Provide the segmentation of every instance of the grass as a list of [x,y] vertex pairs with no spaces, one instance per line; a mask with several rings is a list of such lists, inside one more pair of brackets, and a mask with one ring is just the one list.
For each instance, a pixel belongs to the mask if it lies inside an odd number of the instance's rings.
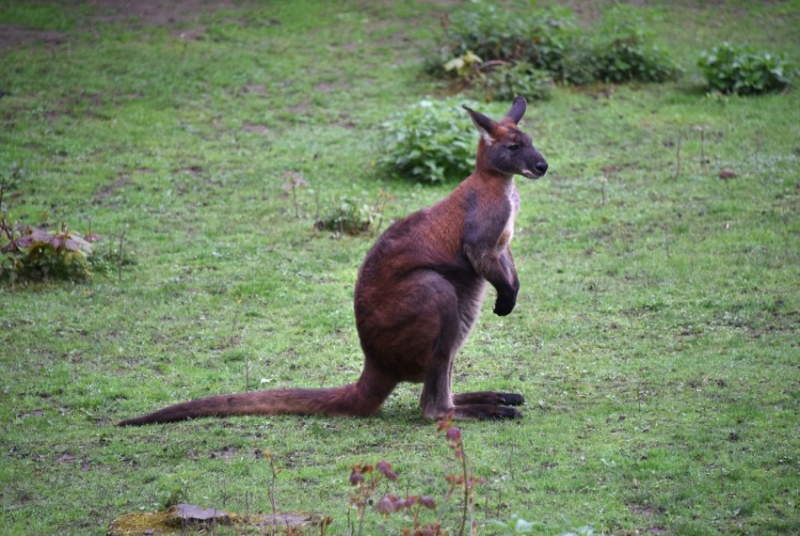
[[[0,475],[4,534],[104,534],[113,518],[133,510],[155,510],[179,498],[207,507],[269,512],[270,466],[254,452],[269,449],[283,470],[275,483],[278,510],[318,512],[335,517],[332,532],[346,533],[350,465],[387,459],[402,478],[394,492],[444,495],[445,475],[458,470],[443,440],[417,409],[419,386],[403,385],[374,418],[275,417],[210,420],[135,429],[115,429],[114,422],[191,397],[278,386],[328,386],[353,381],[362,365],[350,302],[357,269],[375,236],[342,237],[312,230],[317,217],[347,196],[374,203],[382,191],[392,197],[383,222],[437,201],[455,185],[420,187],[391,177],[376,165],[380,124],[397,109],[448,90],[422,74],[422,60],[431,48],[447,3],[413,2],[207,3],[169,16],[119,16],[110,2],[97,7],[11,1],[0,7],[2,24],[26,32],[0,52],[0,174],[22,165],[21,180],[5,199],[11,219],[90,228],[115,245],[121,237],[136,266],[80,285],[58,282],[0,287]],[[456,390],[514,390],[527,396],[524,421],[511,423],[461,423],[472,471],[487,480],[477,491],[478,521],[517,516],[558,525],[562,516],[607,534],[787,534],[800,531],[800,451],[798,447],[800,294],[800,98],[797,91],[755,98],[705,96],[694,61],[700,49],[741,37],[800,62],[800,3],[651,3],[640,10],[687,72],[674,84],[559,88],[551,101],[531,105],[524,125],[551,164],[547,179],[519,183],[523,200],[513,247],[523,289],[514,315],[498,319],[488,308],[457,361]],[[409,520],[370,515],[367,530],[399,533]],[[599,15],[598,4],[573,2],[585,23]],[[299,175],[309,184],[292,195],[285,185]],[[444,521],[455,528],[458,508],[451,508]],[[497,116],[507,102],[485,107]]]

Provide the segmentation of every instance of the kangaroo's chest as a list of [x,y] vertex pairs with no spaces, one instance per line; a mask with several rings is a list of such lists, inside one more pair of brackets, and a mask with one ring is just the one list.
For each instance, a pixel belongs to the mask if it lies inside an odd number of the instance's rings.
[[498,242],[498,248],[504,248],[509,244],[513,238],[514,232],[515,218],[518,212],[520,204],[520,199],[519,194],[513,183],[506,193],[507,201],[510,208],[509,215],[506,221]]

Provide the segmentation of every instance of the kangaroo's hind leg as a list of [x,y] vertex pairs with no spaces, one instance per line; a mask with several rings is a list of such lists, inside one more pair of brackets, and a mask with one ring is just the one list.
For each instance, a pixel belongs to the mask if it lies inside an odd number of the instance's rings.
[[427,362],[421,399],[423,414],[427,419],[439,419],[452,412],[455,419],[497,419],[520,418],[522,413],[506,404],[512,403],[522,404],[522,397],[518,395],[507,395],[503,393],[475,393],[453,396],[451,389],[452,371],[456,353],[460,347],[466,335],[458,308],[458,299],[455,288],[446,279],[440,278],[426,287],[430,298],[425,302],[429,305],[419,319],[424,319],[428,325],[435,325],[437,329],[437,337]]

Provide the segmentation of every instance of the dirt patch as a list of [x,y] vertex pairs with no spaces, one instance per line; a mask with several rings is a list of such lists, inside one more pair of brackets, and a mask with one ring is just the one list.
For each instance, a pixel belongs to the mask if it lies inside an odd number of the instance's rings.
[[633,514],[645,517],[650,517],[658,515],[662,515],[665,511],[664,507],[660,506],[642,503],[635,503],[629,505],[630,509]]
[[236,455],[237,451],[235,449],[226,446],[220,450],[215,452],[211,452],[208,457],[212,459],[217,458],[224,458],[222,459],[230,458]]
[[185,167],[172,169],[174,173],[188,173],[192,175],[199,175],[203,173],[203,167],[199,165],[195,164],[191,165]]
[[205,37],[206,33],[206,26],[201,26],[197,28],[184,30],[176,32],[176,36],[180,39],[185,40],[201,40]]
[[321,83],[317,85],[316,84],[315,89],[317,92],[328,93],[332,92],[336,89],[336,85],[335,84],[325,83]]
[[[196,21],[203,13],[224,9],[236,10],[238,3],[234,0],[174,0],[170,1],[158,0],[92,0],[95,13],[86,20],[87,27],[78,30],[90,30],[95,24],[110,23],[122,24],[131,22],[146,25],[166,25]],[[33,44],[43,44],[57,46],[71,39],[67,33],[51,30],[41,30],[4,24],[0,24],[0,53],[22,46]],[[195,39],[206,30],[202,28],[195,30],[188,30],[181,37],[187,39]]]
[[288,111],[294,114],[298,114],[299,115],[305,113],[309,109],[310,103],[310,99],[305,99],[297,105],[288,108]]
[[246,84],[239,89],[239,94],[252,94],[263,95],[267,93],[266,87],[262,84],[255,83],[249,79]]
[[263,125],[255,124],[246,121],[243,125],[241,130],[244,132],[254,133],[263,135],[267,135],[270,131],[269,128]]
[[111,196],[117,190],[131,184],[131,177],[127,174],[121,174],[117,180],[110,184],[104,186],[98,189],[94,196],[94,200],[100,201],[104,200]]
[[336,82],[323,82],[315,85],[315,91],[319,93],[325,93],[344,92],[350,89],[351,86],[349,84],[342,82],[338,81]]
[[6,25],[0,25],[0,53],[23,45],[34,44],[45,44],[51,46],[57,46],[67,41],[67,35],[61,32],[49,30],[38,30],[24,29]]
[[175,0],[167,2],[162,0],[94,0],[93,4],[98,7],[98,14],[94,17],[97,22],[111,22],[115,23],[126,22],[134,20],[149,25],[163,25],[196,20],[202,12],[234,8],[237,4],[232,0],[215,0],[211,2],[200,0]]
[[136,534],[150,534],[155,535],[195,533],[217,533],[217,527],[222,525],[231,527],[235,534],[243,533],[273,534],[282,533],[325,533],[325,528],[334,520],[331,518],[307,513],[281,513],[276,516],[250,513],[242,515],[213,508],[209,509],[187,504],[179,504],[161,512],[137,512],[121,515],[113,521],[108,531],[108,535],[117,536]]

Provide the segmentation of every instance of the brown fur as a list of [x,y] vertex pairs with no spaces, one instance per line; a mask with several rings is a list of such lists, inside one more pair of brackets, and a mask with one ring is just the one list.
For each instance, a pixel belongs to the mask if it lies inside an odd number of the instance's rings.
[[329,389],[288,389],[213,396],[178,404],[138,418],[121,421],[119,425],[138,425],[211,416],[297,414],[365,416],[375,413],[400,381],[423,383],[421,402],[424,417],[435,420],[453,412],[456,418],[492,419],[522,417],[514,406],[524,403],[522,395],[490,392],[451,394],[451,381],[454,358],[477,320],[488,281],[497,291],[494,313],[503,316],[514,310],[519,283],[509,247],[519,200],[512,176],[517,174],[536,179],[544,174],[548,165],[532,145],[529,137],[516,128],[526,108],[524,99],[517,97],[507,115],[498,123],[473,110],[466,109],[482,136],[478,146],[475,170],[448,197],[395,223],[377,240],[361,267],[355,289],[355,320],[365,358],[362,374],[356,383]]

